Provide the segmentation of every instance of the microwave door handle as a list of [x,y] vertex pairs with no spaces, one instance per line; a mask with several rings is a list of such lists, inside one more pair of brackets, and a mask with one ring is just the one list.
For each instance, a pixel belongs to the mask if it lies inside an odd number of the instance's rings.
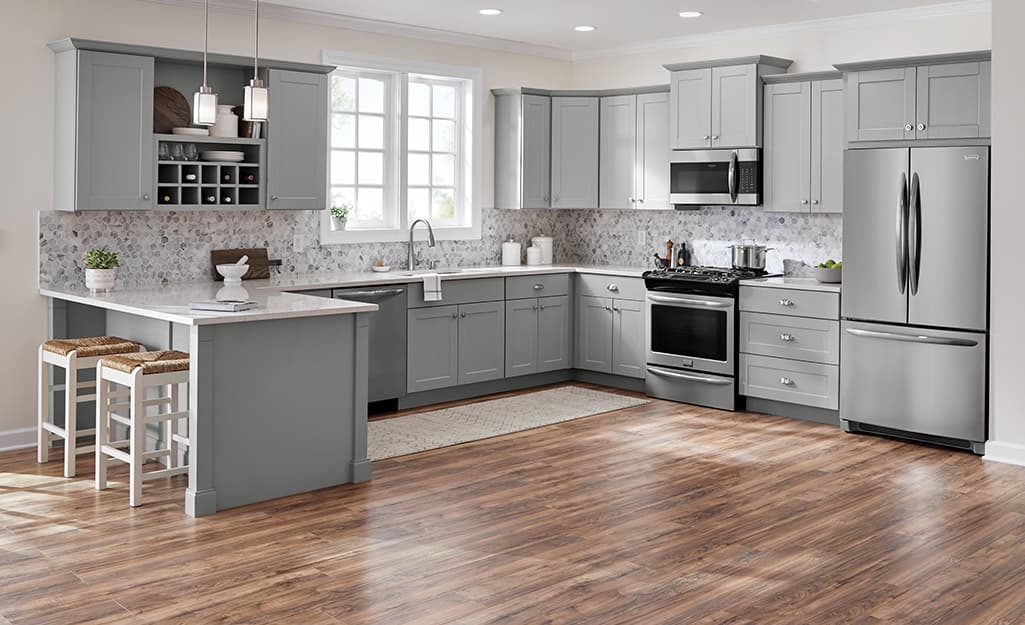
[[906,174],[902,172],[900,181],[899,196],[899,201],[896,214],[896,261],[898,289],[902,296],[905,292],[908,275],[907,223],[908,215],[908,187]]
[[730,156],[728,175],[728,189],[731,200],[735,203],[738,197],[737,180],[738,157],[736,152],[732,152]]

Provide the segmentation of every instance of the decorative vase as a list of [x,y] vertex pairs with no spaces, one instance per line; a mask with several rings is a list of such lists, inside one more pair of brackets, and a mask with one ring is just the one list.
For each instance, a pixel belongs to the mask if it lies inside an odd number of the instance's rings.
[[216,137],[226,137],[233,138],[238,137],[238,116],[232,112],[233,105],[218,105],[218,109],[216,118],[216,122],[210,129],[210,135]]
[[85,285],[94,296],[100,290],[108,293],[114,288],[116,279],[116,269],[99,269],[85,268]]
[[339,219],[331,215],[330,220],[330,227],[331,231],[340,231],[344,230],[346,225],[347,221],[346,219]]

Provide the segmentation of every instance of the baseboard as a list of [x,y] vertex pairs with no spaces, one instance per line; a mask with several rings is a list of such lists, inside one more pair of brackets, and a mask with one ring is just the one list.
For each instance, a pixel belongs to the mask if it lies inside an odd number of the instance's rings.
[[986,442],[984,460],[1016,465],[1025,466],[1025,445],[990,440]]
[[33,427],[4,431],[0,431],[0,452],[4,451],[34,447],[37,441],[36,428]]

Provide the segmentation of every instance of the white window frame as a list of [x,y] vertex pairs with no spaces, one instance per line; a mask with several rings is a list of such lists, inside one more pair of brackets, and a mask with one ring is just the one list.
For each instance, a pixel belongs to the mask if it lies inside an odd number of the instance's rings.
[[[436,77],[464,80],[463,97],[459,107],[463,110],[462,128],[457,128],[457,140],[462,143],[462,165],[457,161],[457,183],[461,179],[462,184],[456,186],[456,193],[462,193],[461,201],[467,209],[469,225],[449,226],[432,224],[437,240],[481,240],[482,154],[483,110],[484,101],[483,74],[481,68],[398,60],[390,58],[325,51],[323,55],[323,63],[330,65],[394,73],[392,106],[397,113],[392,145],[397,157],[392,179],[394,193],[385,192],[385,203],[392,196],[398,209],[398,227],[374,229],[331,231],[328,210],[321,216],[320,241],[321,245],[407,241],[408,237],[406,164],[407,158],[408,92],[409,76],[413,75],[415,79]],[[327,197],[330,197],[330,179],[329,175]],[[390,208],[385,205],[386,216]]]

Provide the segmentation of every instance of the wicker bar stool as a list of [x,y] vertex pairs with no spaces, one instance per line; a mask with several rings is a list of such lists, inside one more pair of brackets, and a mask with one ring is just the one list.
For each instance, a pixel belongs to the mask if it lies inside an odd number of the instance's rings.
[[[78,430],[77,425],[77,403],[96,399],[95,392],[81,394],[80,389],[95,389],[95,382],[90,380],[78,381],[79,370],[94,368],[101,357],[112,355],[142,351],[142,346],[126,339],[112,336],[90,337],[92,338],[57,339],[44,342],[39,349],[39,385],[37,439],[37,458],[39,463],[48,462],[51,442],[59,439],[64,441],[64,476],[68,478],[76,476],[76,456],[94,451],[94,445],[78,446],[76,437],[95,434],[95,429]],[[49,405],[52,391],[65,390],[64,412],[65,416],[64,428],[50,422]],[[65,382],[64,386],[51,384],[50,366],[63,368],[65,372]]]
[[[189,383],[189,354],[180,351],[164,350],[103,357],[97,364],[97,389],[96,464],[95,477],[97,490],[107,489],[107,460],[111,458],[130,464],[130,507],[142,504],[142,481],[187,473],[189,465],[179,463],[179,449],[189,447],[189,436],[179,434],[179,421],[188,417],[188,410],[181,410],[180,397],[180,385]],[[165,447],[146,452],[146,425],[159,422],[164,425],[163,440]],[[129,427],[129,439],[110,441],[111,421]],[[167,468],[143,472],[143,466],[146,461],[167,456]],[[127,402],[113,402],[114,385],[126,386],[130,395]],[[166,396],[147,400],[147,388],[168,387]],[[147,408],[155,407],[156,414],[147,414]]]

